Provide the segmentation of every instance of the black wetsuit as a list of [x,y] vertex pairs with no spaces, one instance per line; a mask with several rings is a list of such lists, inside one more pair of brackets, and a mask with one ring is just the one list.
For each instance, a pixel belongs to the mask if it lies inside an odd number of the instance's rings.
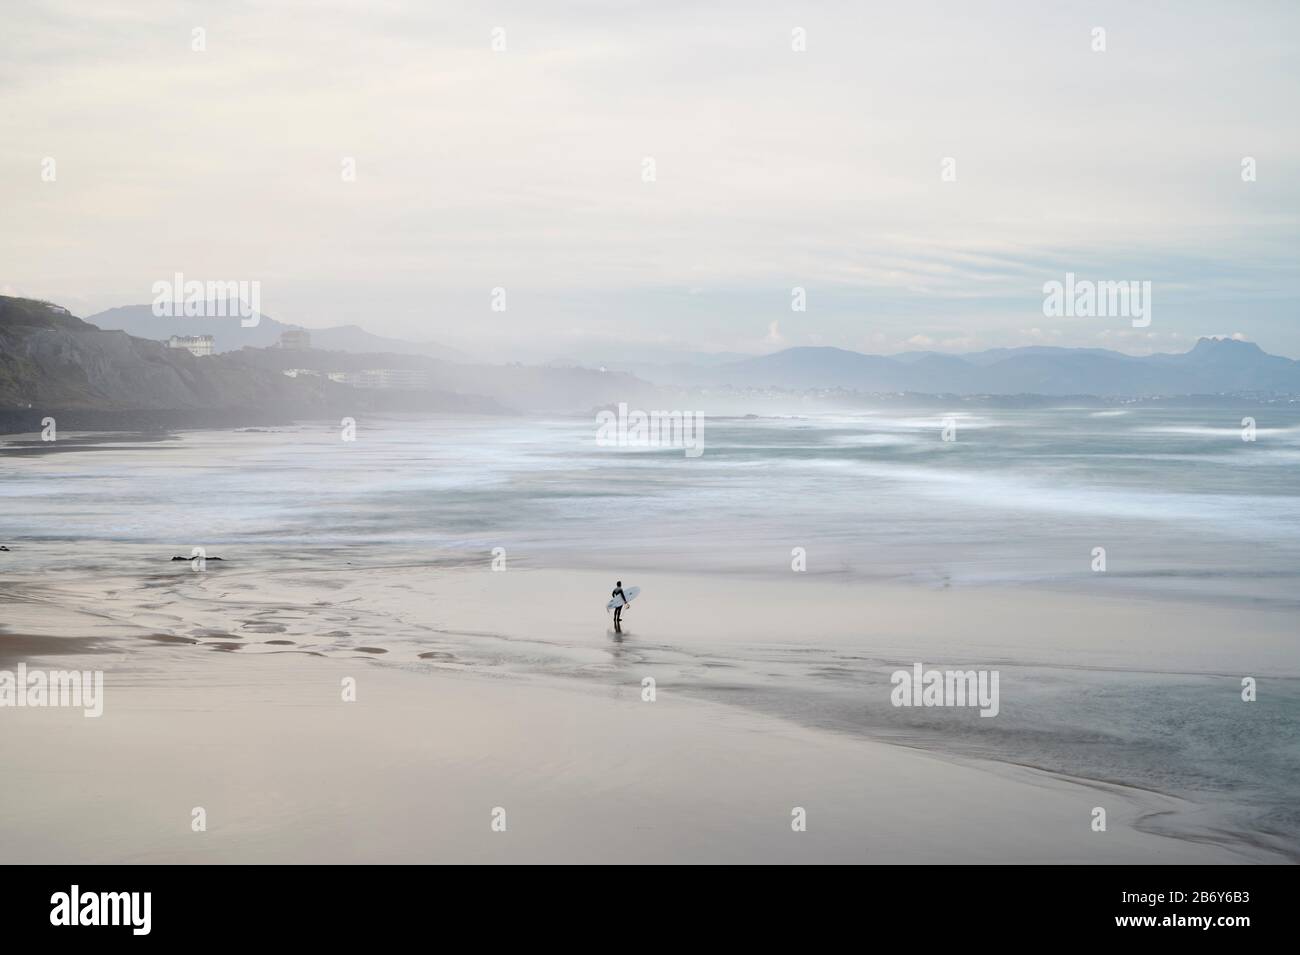
[[614,608],[614,621],[616,628],[620,623],[621,613],[627,602],[627,599],[621,587],[617,587],[612,591],[611,598],[622,598],[624,602]]

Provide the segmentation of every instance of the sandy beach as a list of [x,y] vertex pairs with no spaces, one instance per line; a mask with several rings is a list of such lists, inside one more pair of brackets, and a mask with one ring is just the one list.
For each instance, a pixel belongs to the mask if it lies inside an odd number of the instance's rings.
[[[196,574],[183,562],[136,576],[106,577],[72,569],[5,584],[1,664],[104,670],[105,715],[93,720],[72,709],[9,709],[0,748],[9,781],[0,794],[0,854],[8,862],[857,862],[1226,863],[1287,861],[1287,845],[1234,833],[1217,807],[1168,793],[978,757],[979,739],[940,752],[933,739],[983,733],[974,713],[944,711],[947,728],[905,721],[888,703],[888,671],[915,661],[976,666],[1002,662],[1004,714],[1033,703],[1018,673],[1081,663],[1078,644],[1091,647],[1085,664],[1106,672],[1185,671],[1211,681],[1224,619],[1208,612],[1025,592],[1013,604],[997,592],[848,587],[828,580],[649,574],[637,576],[655,598],[632,606],[623,635],[613,635],[590,605],[604,578],[591,572],[406,562],[364,566],[323,558],[279,563],[231,560]],[[1243,649],[1261,667],[1286,653],[1284,621],[1261,613]],[[818,692],[781,695],[792,668],[820,674]],[[1106,832],[1090,829],[1095,807],[1107,810]],[[807,831],[792,831],[794,809],[806,810]],[[195,807],[206,812],[206,832],[190,828]],[[654,702],[642,699],[646,676],[655,680]],[[356,701],[342,699],[346,679],[355,680]],[[504,810],[505,832],[491,828],[496,809]]]
[[[112,685],[111,712],[97,722],[75,712],[27,710],[16,716],[0,748],[11,775],[0,804],[6,862],[773,862],[1241,862],[1251,855],[1135,831],[1140,819],[1182,809],[1178,801],[1118,786],[1091,784],[1015,767],[955,762],[888,745],[814,732],[782,721],[663,694],[654,704],[642,703],[636,688],[598,694],[543,685],[373,667],[362,661],[249,660],[225,653],[204,664],[203,679],[185,686],[158,672],[126,673]],[[1109,832],[1089,832],[1089,811],[1098,804],[1109,808]],[[359,681],[356,703],[340,702],[339,682],[348,675]],[[190,831],[193,807],[206,810],[207,832]],[[790,830],[795,806],[808,813],[807,832]],[[506,809],[506,832],[490,829],[495,808]]]

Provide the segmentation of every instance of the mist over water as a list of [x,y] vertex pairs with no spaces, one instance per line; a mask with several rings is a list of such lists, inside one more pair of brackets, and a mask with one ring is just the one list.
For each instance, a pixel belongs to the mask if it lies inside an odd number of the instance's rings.
[[[356,442],[343,442],[337,428],[318,423],[270,432],[191,432],[169,440],[85,454],[61,453],[0,460],[6,535],[38,539],[155,543],[169,547],[346,548],[480,553],[499,545],[538,566],[606,568],[619,565],[788,575],[793,547],[807,549],[807,573],[956,586],[1002,583],[1065,586],[1089,577],[1089,586],[1213,601],[1297,606],[1300,552],[1300,410],[1260,409],[1256,441],[1243,441],[1238,410],[1133,410],[1120,413],[1087,410],[983,411],[955,415],[956,441],[942,441],[943,414],[899,412],[778,418],[707,418],[702,457],[689,458],[680,450],[598,448],[592,419],[372,419],[361,422]],[[1092,571],[1095,547],[1107,550],[1104,578]]]

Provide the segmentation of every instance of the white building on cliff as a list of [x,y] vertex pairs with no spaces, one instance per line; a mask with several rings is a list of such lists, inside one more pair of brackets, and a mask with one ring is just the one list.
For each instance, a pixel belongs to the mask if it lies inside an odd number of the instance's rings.
[[167,342],[168,348],[185,349],[197,357],[211,356],[214,349],[214,339],[212,335],[178,336],[170,336]]

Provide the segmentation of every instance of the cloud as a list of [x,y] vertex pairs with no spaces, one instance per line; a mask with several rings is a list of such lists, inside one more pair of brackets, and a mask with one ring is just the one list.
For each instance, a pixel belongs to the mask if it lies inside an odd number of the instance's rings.
[[[797,284],[811,291],[797,337],[850,345],[868,335],[1011,343],[1041,304],[1041,283],[1068,270],[1104,279],[1148,278],[1157,284],[1158,318],[1194,335],[1229,314],[1300,349],[1294,314],[1300,287],[1293,251],[1299,242],[1300,156],[1297,10],[1279,4],[1245,18],[1228,8],[1097,7],[1112,43],[1098,55],[1074,13],[1027,2],[987,7],[923,2],[883,12],[839,4],[800,10],[809,50],[791,52],[789,8],[759,1],[734,17],[690,5],[493,4],[400,2],[219,4],[59,0],[9,9],[0,36],[0,83],[7,109],[0,149],[0,205],[12,226],[0,233],[1,278],[50,298],[102,307],[145,300],[152,281],[175,272],[261,280],[268,314],[311,326],[356,322],[384,334],[544,344],[575,322],[597,339],[669,337],[752,348],[753,304]],[[481,314],[493,286],[511,288],[510,312]],[[1260,181],[1240,182],[1237,153],[1259,158]],[[40,182],[39,160],[58,158],[58,182]],[[938,160],[955,156],[960,178],[942,183]],[[190,29],[207,29],[207,52],[190,50]],[[1095,332],[1082,323],[1060,339],[1086,343]],[[493,27],[507,29],[507,53],[490,49]],[[657,181],[641,181],[642,157],[655,157]],[[340,179],[343,157],[356,159],[356,181]]]

